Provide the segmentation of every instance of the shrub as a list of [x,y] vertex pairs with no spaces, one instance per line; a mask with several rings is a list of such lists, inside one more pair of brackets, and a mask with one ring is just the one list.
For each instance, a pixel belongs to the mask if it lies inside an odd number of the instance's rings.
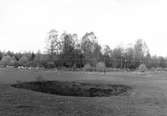
[[92,71],[92,69],[91,65],[87,63],[88,64],[85,64],[83,68],[85,72],[86,71]]
[[96,65],[96,70],[99,71],[105,71],[105,69],[106,67],[104,62],[98,62]]
[[156,71],[162,71],[163,69],[164,68],[158,67],[157,66]]
[[19,62],[18,60],[19,65],[23,66],[27,66],[29,61],[28,57],[25,55],[23,55],[19,60]]
[[6,67],[8,64],[9,66],[12,59],[12,57],[8,55],[4,56],[3,56],[0,62],[1,65]]
[[16,79],[16,84],[21,84],[22,82],[23,81],[17,80]]
[[42,75],[38,75],[35,79],[35,81],[40,82],[45,81],[44,77]]
[[147,68],[145,64],[140,64],[138,68],[138,69],[140,72],[144,72],[148,69]]

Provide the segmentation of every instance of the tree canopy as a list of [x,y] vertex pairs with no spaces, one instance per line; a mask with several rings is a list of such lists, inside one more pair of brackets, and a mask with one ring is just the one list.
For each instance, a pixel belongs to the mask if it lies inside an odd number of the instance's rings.
[[103,66],[107,67],[125,69],[136,69],[142,64],[149,68],[156,67],[154,68],[159,67],[166,68],[167,66],[167,59],[166,57],[158,56],[152,56],[146,43],[143,39],[137,39],[134,45],[126,48],[121,47],[112,48],[111,50],[110,46],[112,45],[105,45],[104,47],[99,44],[98,39],[94,32],[89,32],[85,33],[82,37],[78,38],[80,37],[75,33],[69,33],[65,32],[61,33],[54,29],[50,30],[47,36],[47,44],[46,42],[47,48],[47,53],[44,53],[46,54],[40,52],[36,53],[31,52],[23,53],[14,53],[10,51],[6,52],[0,52],[0,65],[3,66],[8,66],[6,65],[18,67],[16,66],[36,67],[55,68],[55,67],[59,68],[63,67],[72,68],[82,68],[88,64],[92,67],[96,67],[102,64],[103,62]]

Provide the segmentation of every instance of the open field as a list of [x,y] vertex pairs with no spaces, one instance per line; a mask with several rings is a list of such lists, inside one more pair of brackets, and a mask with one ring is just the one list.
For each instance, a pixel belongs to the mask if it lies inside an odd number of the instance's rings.
[[[147,116],[167,116],[167,72],[148,72],[144,73],[128,72],[111,72],[106,74],[95,72],[63,72],[57,71],[59,72],[49,71],[26,71],[22,70],[22,71],[15,69],[1,69],[0,72],[0,116],[86,116]],[[44,79],[48,80],[71,81],[76,81],[93,83],[100,84],[100,83],[107,84],[123,84],[131,86],[133,89],[131,90],[129,95],[123,96],[98,97],[81,97],[63,96],[46,94],[38,92],[27,90],[14,88],[9,85],[17,82],[15,81],[33,81],[38,75],[42,75]]]

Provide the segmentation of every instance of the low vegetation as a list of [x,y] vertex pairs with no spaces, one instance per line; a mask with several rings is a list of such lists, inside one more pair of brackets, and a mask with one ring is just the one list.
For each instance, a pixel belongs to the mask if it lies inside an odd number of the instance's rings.
[[138,69],[140,72],[144,72],[147,71],[147,68],[145,64],[140,64],[138,68]]
[[[7,70],[2,69],[0,75],[1,84],[0,85],[0,115],[3,116],[47,116],[97,116],[158,116],[166,116],[167,112],[167,99],[166,78],[167,72],[147,72],[141,75],[141,74],[130,72],[109,72],[105,75],[101,73],[97,72],[89,72],[91,73],[83,72],[65,72],[67,71],[56,72],[51,70],[47,71],[25,71],[13,69]],[[73,85],[75,89],[75,87],[96,88],[100,90],[100,91],[109,88],[109,84],[113,90],[116,91],[113,85],[116,85],[116,88],[123,87],[119,85],[131,86],[129,90],[123,94],[102,96],[105,93],[101,93],[91,92],[95,94],[90,97],[68,96],[56,94],[45,93],[28,89],[21,88],[11,87],[11,85],[23,86],[29,86],[33,83],[33,90],[38,85],[42,86],[46,86],[52,89],[55,83],[55,82],[60,83],[56,85],[61,87],[59,88],[67,88],[69,91]],[[34,78],[40,75],[46,78],[43,80]],[[47,82],[44,84],[34,84],[34,83]],[[100,96],[93,97],[98,94]],[[61,86],[63,82],[64,86]],[[94,83],[94,85],[88,85]],[[95,92],[95,89],[91,90]],[[67,90],[63,92],[68,92]],[[100,87],[97,86],[100,85]]]
[[16,84],[12,84],[13,87],[27,89],[42,92],[52,94],[54,94],[66,96],[72,96],[89,97],[93,97],[100,96],[98,97],[107,96],[113,96],[124,95],[128,94],[128,92],[131,88],[131,87],[126,85],[122,85],[118,84],[119,85],[105,84],[99,84],[75,82],[59,81],[36,81],[32,82],[27,82]]

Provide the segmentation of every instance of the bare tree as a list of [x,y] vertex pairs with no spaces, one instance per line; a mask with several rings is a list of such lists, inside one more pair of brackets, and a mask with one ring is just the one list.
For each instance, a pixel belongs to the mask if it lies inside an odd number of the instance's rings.
[[47,46],[47,51],[50,56],[56,55],[60,53],[61,47],[61,40],[62,39],[58,38],[58,32],[56,30],[52,29],[48,34],[48,39],[47,43],[48,41]]
[[143,41],[145,40],[139,39],[135,42],[137,43],[134,45],[135,55],[135,62],[137,62],[137,66],[138,65],[144,62],[144,58],[147,54],[149,51],[147,46],[145,42]]

